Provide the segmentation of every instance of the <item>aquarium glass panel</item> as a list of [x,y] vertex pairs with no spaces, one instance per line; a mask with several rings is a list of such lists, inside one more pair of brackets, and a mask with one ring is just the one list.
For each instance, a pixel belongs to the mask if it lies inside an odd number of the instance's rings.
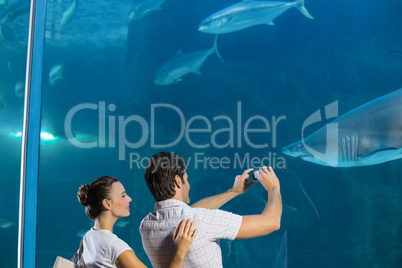
[[[77,198],[78,187],[104,175],[118,177],[131,199],[130,216],[118,219],[113,230],[116,235],[128,243],[142,262],[151,268],[151,263],[143,248],[139,228],[142,219],[154,210],[155,201],[145,183],[144,172],[150,156],[161,151],[175,152],[186,160],[191,204],[203,198],[225,192],[232,188],[235,178],[247,169],[271,166],[279,179],[283,205],[280,229],[268,235],[251,239],[221,241],[223,267],[400,267],[402,263],[401,244],[402,204],[401,200],[402,100],[402,5],[400,0],[380,1],[334,1],[302,0],[282,2],[261,1],[103,0],[47,0],[43,79],[42,134],[40,150],[36,267],[51,267],[57,255],[70,259],[77,250],[81,239],[93,225]],[[3,216],[11,225],[1,231],[15,230],[18,175],[19,139],[10,137],[11,125],[21,126],[19,112],[6,113],[23,103],[18,96],[18,67],[24,72],[24,45],[19,43],[20,53],[8,38],[20,39],[19,25],[2,24],[3,36],[1,43],[14,58],[1,54],[4,98],[6,105],[0,112],[7,125],[7,146],[15,145],[15,151],[7,150],[3,163],[16,159],[6,166],[5,180],[16,192],[6,191],[3,202],[12,199],[16,207]],[[258,180],[243,194],[227,202],[221,209],[241,215],[261,214],[268,201],[267,191]],[[12,23],[27,17],[21,14]],[[0,7],[6,10],[8,3]]]
[[2,207],[0,211],[0,239],[2,242],[0,246],[0,266],[5,267],[17,267],[18,235],[18,222],[20,179],[21,146],[24,109],[25,79],[26,70],[27,48],[29,20],[30,1],[11,1],[0,1],[0,111],[0,146],[1,150],[0,159],[0,167],[2,171],[0,178],[2,185],[0,189],[0,203]]

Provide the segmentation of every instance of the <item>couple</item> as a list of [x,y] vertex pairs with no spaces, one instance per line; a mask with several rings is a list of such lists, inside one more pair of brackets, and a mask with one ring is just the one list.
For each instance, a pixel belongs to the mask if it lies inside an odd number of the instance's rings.
[[[280,228],[282,205],[279,182],[272,168],[262,167],[255,174],[256,178],[268,192],[268,201],[262,213],[258,215],[241,216],[217,209],[231,199],[245,192],[256,180],[249,180],[249,174],[254,169],[248,169],[236,177],[232,188],[226,192],[201,200],[189,207],[189,193],[190,187],[184,159],[172,153],[162,152],[151,157],[145,171],[145,179],[149,189],[156,201],[153,212],[146,216],[141,223],[140,230],[145,251],[154,267],[222,267],[221,250],[219,244],[219,239],[246,239],[266,235]],[[78,194],[79,202],[86,207],[86,213],[95,223],[93,228],[87,232],[83,239],[83,252],[81,260],[84,267],[145,267],[126,243],[113,234],[113,226],[118,218],[129,216],[129,204],[132,200],[126,193],[123,186],[115,177],[102,177],[97,179],[89,185],[81,185]]]

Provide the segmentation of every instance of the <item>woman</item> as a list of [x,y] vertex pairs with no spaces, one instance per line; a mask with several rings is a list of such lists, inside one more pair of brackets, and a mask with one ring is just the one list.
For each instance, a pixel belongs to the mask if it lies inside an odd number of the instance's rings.
[[[104,176],[93,181],[91,185],[85,184],[81,185],[77,196],[80,203],[85,206],[87,216],[94,221],[94,227],[89,230],[83,238],[83,253],[80,261],[83,267],[116,267],[120,268],[127,267],[146,267],[136,256],[134,252],[129,245],[117,237],[113,232],[113,227],[117,219],[121,217],[126,217],[130,215],[130,202],[133,200],[127,195],[123,186],[116,177]],[[184,219],[180,225],[176,227],[174,234],[174,238],[178,240],[176,252],[169,267],[171,268],[182,267],[183,260],[185,256],[190,249],[196,235],[197,231],[194,226],[194,223],[189,220]]]

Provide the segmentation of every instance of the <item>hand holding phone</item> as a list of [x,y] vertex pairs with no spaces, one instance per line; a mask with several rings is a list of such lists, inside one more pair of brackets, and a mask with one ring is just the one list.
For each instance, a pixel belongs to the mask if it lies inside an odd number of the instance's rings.
[[255,173],[261,174],[260,173],[258,169],[254,169],[252,172],[253,181],[254,180],[259,180],[255,177]]

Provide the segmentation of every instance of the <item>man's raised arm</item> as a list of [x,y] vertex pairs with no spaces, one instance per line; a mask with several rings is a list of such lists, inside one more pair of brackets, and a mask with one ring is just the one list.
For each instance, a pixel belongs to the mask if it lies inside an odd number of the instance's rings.
[[211,209],[218,209],[226,203],[235,197],[246,192],[249,187],[256,181],[254,180],[249,180],[248,173],[254,169],[247,169],[240,175],[236,176],[235,181],[231,189],[223,193],[209,197],[203,199],[190,206],[194,208],[197,207]]
[[264,210],[260,215],[253,215],[243,216],[242,224],[236,238],[241,239],[251,238],[266,235],[270,233],[279,229],[281,220],[282,210],[282,202],[280,190],[280,186],[279,181],[271,167],[267,168],[264,165],[255,175],[259,181],[268,192],[268,201]]

